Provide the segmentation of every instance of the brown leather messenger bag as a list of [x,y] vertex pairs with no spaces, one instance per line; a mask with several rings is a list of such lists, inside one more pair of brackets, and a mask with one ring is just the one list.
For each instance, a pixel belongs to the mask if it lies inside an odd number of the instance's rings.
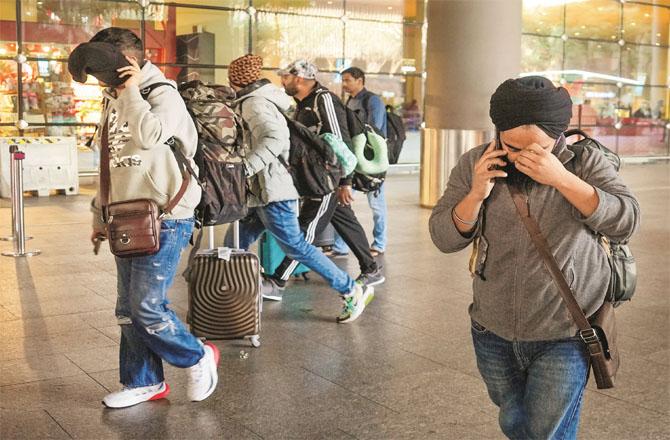
[[614,308],[611,302],[607,301],[588,320],[579,305],[550,249],[548,244],[537,223],[531,216],[527,197],[521,191],[517,186],[507,184],[507,186],[523,223],[528,231],[535,246],[540,254],[568,309],[579,329],[578,334],[587,347],[589,352],[591,365],[598,389],[605,389],[614,387],[615,376],[619,366],[619,355],[616,344],[616,330]]

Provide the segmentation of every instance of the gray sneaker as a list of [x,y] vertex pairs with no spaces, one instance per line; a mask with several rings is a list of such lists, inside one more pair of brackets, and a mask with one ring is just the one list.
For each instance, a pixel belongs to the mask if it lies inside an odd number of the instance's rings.
[[373,286],[381,284],[385,281],[385,277],[383,274],[381,266],[377,266],[379,267],[374,271],[369,273],[359,275],[359,277],[355,280],[366,286]]
[[279,285],[273,278],[269,277],[264,277],[262,281],[261,293],[263,298],[274,301],[281,301],[285,287]]

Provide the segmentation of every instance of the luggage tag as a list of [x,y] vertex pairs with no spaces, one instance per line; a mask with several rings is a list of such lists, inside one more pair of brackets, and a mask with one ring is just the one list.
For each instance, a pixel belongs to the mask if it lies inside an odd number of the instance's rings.
[[233,250],[232,248],[224,247],[218,247],[217,250],[217,255],[218,259],[222,259],[226,261],[230,261],[230,260]]

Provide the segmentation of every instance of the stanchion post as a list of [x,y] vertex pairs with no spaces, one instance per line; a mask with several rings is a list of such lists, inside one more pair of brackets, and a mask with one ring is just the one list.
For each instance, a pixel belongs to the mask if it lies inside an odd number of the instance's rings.
[[[13,195],[13,189],[16,185],[15,180],[16,177],[14,161],[14,153],[18,151],[18,145],[9,145],[9,152],[10,162],[9,166],[10,170],[10,191]],[[9,236],[0,237],[0,241],[14,241],[16,236],[16,223],[14,206],[12,200],[12,208],[11,212],[12,214],[11,235]],[[26,236],[24,240],[29,240],[34,238],[30,236]]]
[[12,211],[14,240],[14,252],[3,252],[2,255],[12,257],[21,257],[38,255],[42,252],[35,250],[26,252],[25,247],[25,243],[26,239],[25,234],[24,207],[23,194],[23,161],[25,158],[25,153],[16,149],[12,154],[12,159],[11,163],[13,168],[11,193],[12,201]]

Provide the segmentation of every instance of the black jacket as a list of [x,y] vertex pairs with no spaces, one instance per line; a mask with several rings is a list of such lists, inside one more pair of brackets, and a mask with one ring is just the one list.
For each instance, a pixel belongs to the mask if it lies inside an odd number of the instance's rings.
[[[312,130],[319,135],[326,133],[331,133],[339,137],[352,149],[351,137],[347,121],[347,110],[339,97],[317,82],[313,90],[307,97],[300,101],[297,100],[297,106],[294,119]],[[340,185],[351,185],[351,176],[341,180]]]

